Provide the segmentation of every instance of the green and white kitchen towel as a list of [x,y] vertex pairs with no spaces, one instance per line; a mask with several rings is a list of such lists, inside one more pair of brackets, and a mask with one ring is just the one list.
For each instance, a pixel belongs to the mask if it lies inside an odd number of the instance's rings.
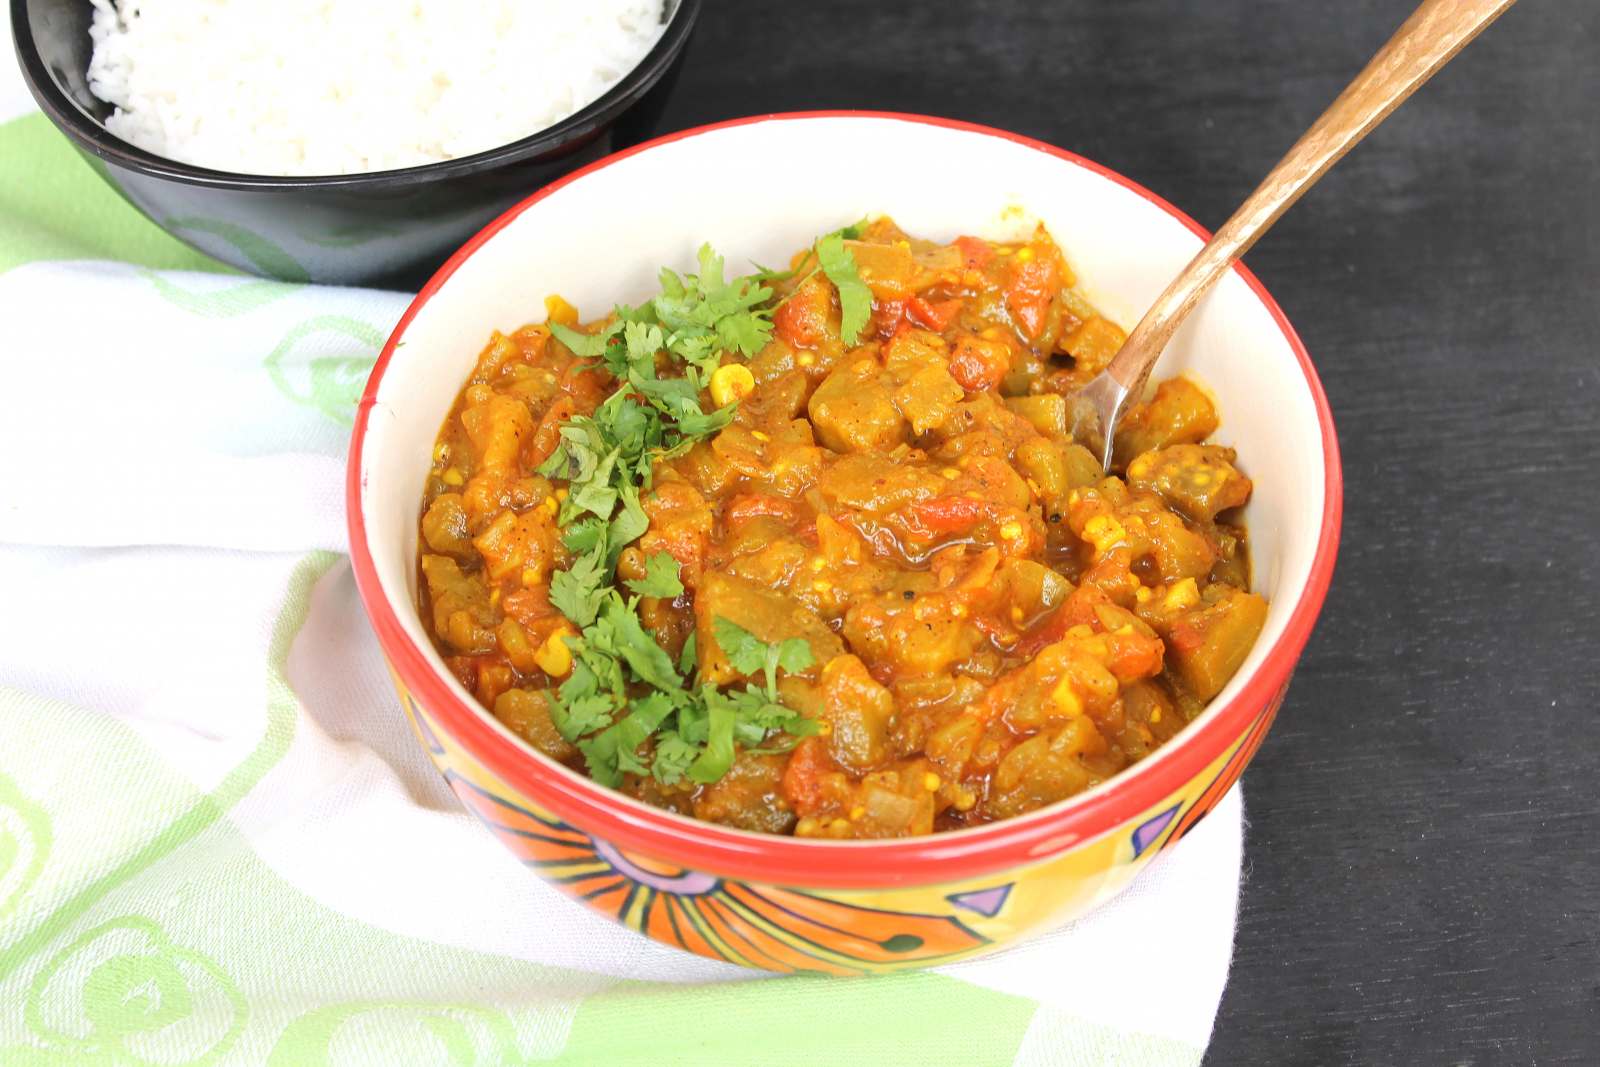
[[7,60],[0,69],[0,604],[0,1065],[90,1065],[710,1065],[982,1065],[1197,1064],[1227,976],[1239,880],[1242,812],[1236,793],[1126,893],[1091,917],[986,960],[880,979],[772,978],[670,951],[598,918],[539,882],[461,811],[403,725],[344,558],[343,459],[354,402],[376,351],[407,302],[406,294],[286,285],[234,274],[163,235],[108,191],[35,109]]

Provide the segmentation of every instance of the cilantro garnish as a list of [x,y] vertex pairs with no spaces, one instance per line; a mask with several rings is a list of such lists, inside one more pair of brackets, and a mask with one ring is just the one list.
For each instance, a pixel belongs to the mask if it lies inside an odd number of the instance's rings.
[[[650,774],[663,783],[716,781],[729,771],[738,747],[773,753],[816,731],[816,723],[781,703],[776,673],[806,671],[814,660],[808,643],[794,638],[770,645],[725,619],[714,620],[715,635],[737,671],[764,676],[765,685],[723,690],[694,676],[696,661],[693,635],[675,663],[638,618],[641,598],[675,598],[684,592],[677,562],[665,552],[646,558],[644,575],[616,586],[616,560],[649,526],[639,495],[651,487],[654,462],[680,453],[729,424],[734,405],[707,412],[699,399],[726,354],[753,357],[771,339],[772,292],[761,275],[726,280],[724,259],[703,245],[695,276],[662,270],[660,294],[637,308],[618,306],[606,328],[591,334],[552,322],[551,336],[580,357],[600,360],[619,387],[590,415],[572,417],[561,427],[559,444],[538,472],[569,483],[558,516],[565,546],[576,558],[550,579],[549,600],[580,632],[564,639],[573,653],[572,672],[553,693],[552,721],[563,737],[579,746],[593,779],[615,787],[625,774]],[[851,344],[865,321],[857,303],[866,289],[842,241],[846,229],[818,242],[818,263],[840,292]],[[659,360],[663,354],[680,375],[662,376]]]
[[[858,240],[866,224],[863,220],[818,238],[810,251],[817,264],[801,278],[801,284],[820,271],[835,287],[839,295],[841,310],[841,340],[848,345],[855,345],[871,317],[873,296],[870,289],[862,280],[853,253],[843,245],[845,240]],[[754,278],[762,282],[787,280],[795,276],[797,269],[782,272],[760,267]],[[798,282],[785,301],[800,290]]]
[[669,553],[659,552],[646,559],[646,573],[644,578],[625,582],[629,589],[639,595],[660,598],[674,598],[685,592],[679,576],[679,564]]
[[758,671],[764,671],[769,692],[776,694],[776,672],[779,667],[790,673],[802,671],[810,667],[814,660],[809,643],[799,638],[787,639],[777,644],[768,644],[725,618],[714,619],[713,630],[718,644],[734,668],[742,674],[752,674]]
[[823,272],[838,291],[841,309],[841,338],[846,345],[854,345],[870,319],[872,308],[872,294],[861,278],[853,253],[844,246],[844,238],[839,232],[819,238],[815,246],[818,261]]

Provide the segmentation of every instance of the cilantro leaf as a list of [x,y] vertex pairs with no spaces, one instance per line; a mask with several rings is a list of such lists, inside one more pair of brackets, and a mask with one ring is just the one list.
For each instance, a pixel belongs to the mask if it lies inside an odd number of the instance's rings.
[[776,645],[777,657],[777,666],[789,673],[798,673],[811,667],[814,662],[814,656],[809,642],[800,638],[789,638]]
[[577,696],[568,692],[568,685],[564,684],[557,692],[557,698],[551,705],[551,718],[559,733],[568,741],[574,741],[584,734],[609,726],[616,704],[609,695],[585,690],[589,689],[594,677],[590,673],[576,688],[581,691]]
[[634,701],[628,714],[592,737],[578,742],[578,747],[585,757],[591,776],[605,784],[614,786],[619,783],[623,772],[642,774],[649,773],[650,768],[638,758],[637,750],[655,731],[674,709],[674,704],[669,694],[657,692]]
[[681,780],[688,768],[695,760],[699,752],[698,746],[692,745],[676,732],[666,732],[659,736],[654,751],[651,767],[651,774],[665,785],[672,785]]
[[767,644],[753,634],[724,617],[719,616],[713,619],[713,633],[720,648],[734,669],[742,674],[752,674],[763,669],[767,654]]
[[734,733],[737,716],[735,703],[709,684],[701,686],[700,695],[708,709],[708,734],[704,749],[686,771],[689,779],[702,784],[709,784],[717,781],[725,775],[731,766],[735,754]]
[[691,631],[685,642],[679,657],[678,666],[680,674],[689,675],[697,663],[697,634]]
[[591,515],[569,525],[563,534],[563,542],[569,551],[582,554],[599,552],[608,528],[606,523],[600,519]]
[[681,687],[681,682],[670,656],[643,627],[632,605],[624,601],[614,588],[604,592],[598,619],[592,627],[585,630],[584,637],[588,639],[592,631],[600,646],[616,659],[626,664],[638,680],[661,690],[672,691]]
[[624,548],[643,534],[649,526],[649,520],[640,503],[637,489],[625,482],[617,492],[621,508],[611,521],[607,537],[609,548],[607,557],[608,569],[614,568],[616,560]]
[[576,355],[587,358],[598,357],[603,355],[610,339],[616,332],[616,328],[589,335],[557,322],[551,321],[546,323],[553,336]]
[[667,599],[675,598],[684,592],[684,587],[679,577],[680,568],[677,560],[664,550],[647,557],[645,561],[646,573],[643,579],[631,579],[625,583],[631,591],[638,595]]
[[821,269],[839,293],[841,312],[841,338],[846,345],[855,345],[872,313],[872,293],[862,280],[854,255],[845,245],[842,231],[817,240],[815,247]]
[[736,404],[731,404],[709,413],[685,415],[679,418],[678,424],[684,434],[697,438],[707,436],[722,429],[731,424]]
[[765,675],[767,700],[777,703],[776,671],[780,668],[789,673],[803,671],[813,664],[814,658],[809,642],[801,638],[789,638],[777,643],[768,643],[724,617],[718,616],[713,621],[713,632],[719,646],[735,670],[747,675],[761,671]]
[[601,553],[590,553],[579,557],[567,570],[555,572],[551,578],[549,589],[549,601],[568,619],[581,628],[590,625],[595,619],[606,593],[603,582]]

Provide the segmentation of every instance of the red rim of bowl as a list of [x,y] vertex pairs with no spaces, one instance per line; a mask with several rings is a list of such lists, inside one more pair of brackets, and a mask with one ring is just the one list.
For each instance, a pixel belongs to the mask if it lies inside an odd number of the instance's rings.
[[1165,200],[1122,175],[1068,151],[1028,137],[972,123],[912,114],[864,111],[818,111],[758,115],[679,131],[611,155],[544,187],[497,218],[459,249],[433,276],[403,314],[375,364],[357,410],[349,457],[346,502],[353,567],[359,592],[386,656],[404,684],[457,741],[491,772],[562,819],[613,844],[696,869],[746,880],[821,888],[864,889],[958,881],[1038,861],[1114,829],[1162,801],[1218,758],[1285,686],[1311,632],[1333,575],[1342,513],[1342,474],[1332,414],[1308,353],[1278,305],[1255,276],[1240,263],[1234,268],[1272,317],[1299,362],[1317,412],[1325,467],[1324,514],[1308,579],[1284,629],[1258,670],[1226,705],[1211,708],[1150,763],[1129,769],[1096,789],[1034,813],[972,829],[913,838],[865,842],[805,840],[734,830],[648,807],[531,751],[489,723],[487,712],[458,698],[407,634],[381,586],[367,540],[362,501],[363,446],[372,407],[396,347],[413,319],[469,257],[523,212],[572,182],[651,148],[721,130],[764,122],[840,118],[886,120],[933,126],[998,138],[1043,152],[1108,179],[1149,201],[1204,241],[1210,234]]

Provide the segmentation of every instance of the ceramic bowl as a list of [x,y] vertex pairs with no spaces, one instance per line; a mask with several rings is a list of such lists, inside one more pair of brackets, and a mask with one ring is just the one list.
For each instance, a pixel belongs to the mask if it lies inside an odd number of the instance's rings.
[[909,232],[945,240],[964,234],[1010,239],[1044,221],[1099,308],[1128,326],[1202,243],[1203,231],[1178,211],[1135,183],[1068,152],[1001,131],[913,116],[849,113],[764,116],[680,133],[602,161],[535,194],[497,220],[452,257],[407,310],[376,364],[360,406],[349,459],[348,512],[355,576],[415,732],[461,801],[532,871],[603,914],[674,947],[770,971],[857,973],[929,966],[980,953],[1085,912],[1119,891],[1160,852],[1183,837],[1239,777],[1273,720],[1331,580],[1340,522],[1341,478],[1333,422],[1308,354],[1263,286],[1241,266],[1224,279],[1178,333],[1157,374],[1190,373],[1216,392],[1224,421],[1217,439],[1236,448],[1257,489],[1248,509],[1257,590],[1271,599],[1265,630],[1240,672],[1196,721],[1151,757],[1091,791],[1018,818],[962,831],[892,841],[842,842],[759,835],[696,821],[640,804],[543,757],[495,721],[447,671],[418,618],[415,558],[420,496],[440,423],[491,331],[542,319],[542,297],[557,291],[589,314],[653,293],[660,264],[691,268],[696,247],[708,240],[732,261],[780,262],[815,236],[870,213],[888,213]]
[[196,249],[250,273],[297,282],[374,285],[413,289],[466,239],[536,187],[652,134],[699,10],[701,0],[664,0],[664,32],[650,52],[605,95],[561,122],[508,145],[449,161],[390,171],[322,177],[274,177],[220,171],[165,159],[121,140],[103,127],[112,107],[92,95],[87,84],[91,6],[86,0],[10,0],[14,42],[23,76],[41,108],[103,180],[159,226]]

